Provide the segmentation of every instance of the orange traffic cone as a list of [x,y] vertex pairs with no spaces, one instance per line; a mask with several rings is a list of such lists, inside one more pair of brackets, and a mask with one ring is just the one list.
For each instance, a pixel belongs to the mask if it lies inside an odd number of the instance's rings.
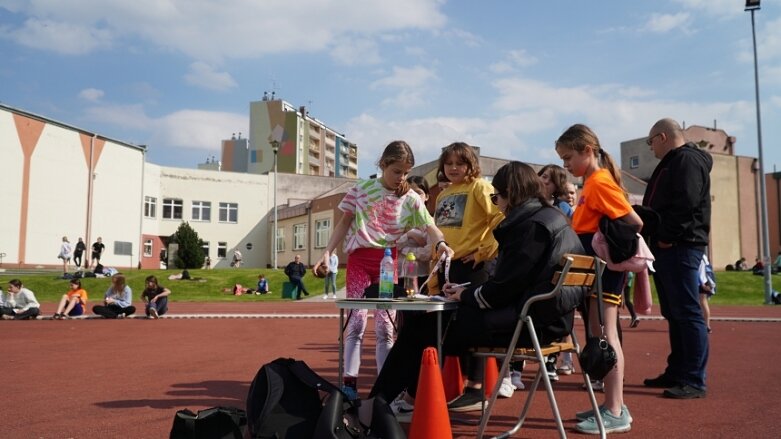
[[452,438],[452,434],[442,378],[438,361],[436,348],[428,347],[423,352],[414,409],[408,439],[423,439]]
[[498,378],[498,367],[497,362],[495,357],[487,357],[485,364],[485,372],[484,370],[485,381],[483,384],[483,389],[485,389],[485,393],[486,397],[490,397],[494,387],[497,382]]
[[456,356],[446,356],[444,362],[444,367],[442,372],[446,401],[449,401],[463,394],[464,390],[464,379],[461,371],[459,358]]

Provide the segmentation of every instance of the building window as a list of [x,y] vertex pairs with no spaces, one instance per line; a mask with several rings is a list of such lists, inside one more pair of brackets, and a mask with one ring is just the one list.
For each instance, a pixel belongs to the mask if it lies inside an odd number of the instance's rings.
[[227,203],[219,202],[219,221],[222,222],[233,223],[237,223],[238,217],[238,203]]
[[210,221],[211,202],[199,201],[192,201],[192,221]]
[[151,257],[153,253],[153,241],[150,239],[144,241],[143,250],[143,256],[146,257]]
[[163,201],[163,213],[162,217],[165,219],[182,219],[183,209],[183,202],[181,199],[177,199],[165,198]]
[[306,236],[307,229],[305,224],[294,225],[293,248],[295,250],[300,250],[305,248]]
[[316,228],[315,241],[315,248],[325,248],[330,238],[330,219],[326,219],[324,220],[317,220],[315,223]]
[[218,242],[217,255],[218,258],[225,258],[227,254],[227,242]]
[[630,169],[635,169],[639,167],[639,156],[631,156],[630,159]]
[[283,252],[285,251],[284,230],[283,228],[277,228],[276,231],[276,251],[279,252]]
[[210,243],[206,241],[201,241],[201,245],[203,252],[204,256],[208,257],[210,252]]
[[144,205],[144,216],[148,218],[156,218],[156,205],[157,201],[155,197],[145,196]]

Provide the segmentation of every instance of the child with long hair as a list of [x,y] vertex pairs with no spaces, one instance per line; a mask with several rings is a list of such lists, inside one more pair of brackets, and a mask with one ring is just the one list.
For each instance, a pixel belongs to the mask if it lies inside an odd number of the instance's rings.
[[[438,173],[444,176],[450,184],[437,197],[435,216],[436,223],[454,252],[448,280],[453,283],[461,283],[470,282],[475,285],[483,283],[488,279],[490,272],[488,265],[497,255],[498,244],[491,232],[505,217],[491,201],[493,189],[490,183],[482,178],[478,157],[474,148],[463,142],[456,142],[445,147],[440,155]],[[438,284],[442,286],[445,282],[444,273],[440,271]]]
[[146,287],[142,294],[142,299],[145,304],[145,312],[147,317],[151,319],[156,319],[168,311],[168,296],[170,296],[171,292],[170,290],[160,285],[156,277],[150,275],[145,279]]
[[[584,179],[583,189],[572,219],[572,227],[579,236],[587,254],[595,255],[591,242],[599,226],[600,219],[605,215],[613,220],[621,219],[637,227],[638,231],[642,228],[642,221],[628,202],[627,194],[622,187],[620,171],[611,156],[602,148],[596,135],[588,126],[577,124],[567,129],[556,141],[556,151],[562,160],[564,167],[573,175]],[[630,431],[632,418],[623,402],[624,358],[618,334],[618,309],[621,304],[625,273],[613,271],[605,268],[602,278],[605,337],[618,355],[616,366],[604,379],[605,401],[600,407],[602,420],[607,434]],[[599,429],[592,409],[575,415],[581,422],[575,426],[578,431],[591,434],[599,434]],[[600,334],[596,294],[592,294],[588,304],[588,323],[591,334]]]
[[567,176],[566,171],[560,166],[553,164],[549,164],[541,168],[538,175],[542,181],[545,193],[553,206],[559,208],[566,216],[571,218],[573,213],[572,206],[563,198],[568,195]]
[[[391,248],[395,263],[396,257],[396,242],[402,234],[413,228],[423,228],[435,243],[434,250],[438,253],[445,252],[452,254],[441,232],[436,226],[419,195],[411,189],[406,179],[414,163],[414,155],[409,145],[403,141],[392,141],[384,150],[378,164],[382,174],[376,179],[360,180],[348,192],[338,206],[344,215],[336,226],[322,256],[313,268],[315,274],[320,266],[328,263],[331,254],[339,243],[343,241],[344,251],[348,255],[346,271],[346,298],[359,298],[364,296],[365,289],[371,285],[378,283],[380,262],[384,255],[384,248]],[[367,310],[354,310],[350,314],[347,324],[345,338],[344,388],[350,398],[357,398],[357,378],[360,366],[360,351],[367,320]],[[379,372],[393,344],[393,311],[376,310],[374,314],[376,338],[376,364]]]
[[93,307],[93,313],[110,319],[123,318],[136,312],[136,308],[132,304],[132,290],[126,283],[126,279],[124,275],[120,274],[114,274],[111,279],[111,285],[104,295],[104,305],[97,305]]
[[[423,283],[428,277],[430,271],[429,267],[431,262],[431,248],[434,244],[424,230],[418,229],[411,229],[400,237],[396,244],[401,254],[399,259],[403,261],[410,252],[415,256],[417,269],[419,292],[423,294],[427,293],[427,288]],[[411,190],[416,191],[424,203],[428,201],[430,194],[430,189],[428,184],[424,177],[420,176],[409,176],[406,181],[410,184]],[[403,263],[400,263],[397,270],[400,275],[403,271]]]
[[55,319],[66,319],[72,316],[79,316],[85,313],[88,297],[87,293],[82,287],[80,279],[70,279],[70,290],[62,296],[55,313],[52,318]]

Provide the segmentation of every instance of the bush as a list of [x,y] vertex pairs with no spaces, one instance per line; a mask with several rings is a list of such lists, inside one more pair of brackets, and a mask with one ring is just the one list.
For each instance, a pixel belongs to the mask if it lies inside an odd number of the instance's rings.
[[188,222],[184,221],[180,225],[175,234],[171,236],[172,242],[178,243],[178,249],[174,257],[174,264],[177,268],[186,269],[200,268],[203,266],[205,257],[202,247],[203,242],[199,237],[196,231],[190,226]]

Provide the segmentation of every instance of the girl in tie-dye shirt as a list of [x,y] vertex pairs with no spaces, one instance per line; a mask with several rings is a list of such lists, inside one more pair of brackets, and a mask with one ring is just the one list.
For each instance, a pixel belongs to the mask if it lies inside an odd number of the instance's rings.
[[[445,242],[442,233],[436,226],[423,201],[417,193],[411,190],[406,180],[410,170],[414,165],[414,155],[408,144],[402,141],[393,141],[385,149],[378,164],[382,172],[379,178],[359,181],[345,196],[338,207],[344,214],[333,233],[322,257],[315,265],[314,271],[322,264],[326,264],[331,253],[340,242],[344,241],[344,250],[347,255],[346,286],[348,299],[363,297],[365,289],[379,280],[379,266],[386,247],[391,247],[395,263],[396,257],[395,242],[407,231],[414,228],[425,229],[435,244],[437,253],[446,252],[452,256],[452,251]],[[357,377],[360,366],[360,350],[367,319],[368,310],[353,310],[348,321],[345,337],[344,389],[352,398],[357,397]],[[393,344],[393,325],[394,311],[376,310],[374,315],[376,338],[376,359],[378,373]]]

